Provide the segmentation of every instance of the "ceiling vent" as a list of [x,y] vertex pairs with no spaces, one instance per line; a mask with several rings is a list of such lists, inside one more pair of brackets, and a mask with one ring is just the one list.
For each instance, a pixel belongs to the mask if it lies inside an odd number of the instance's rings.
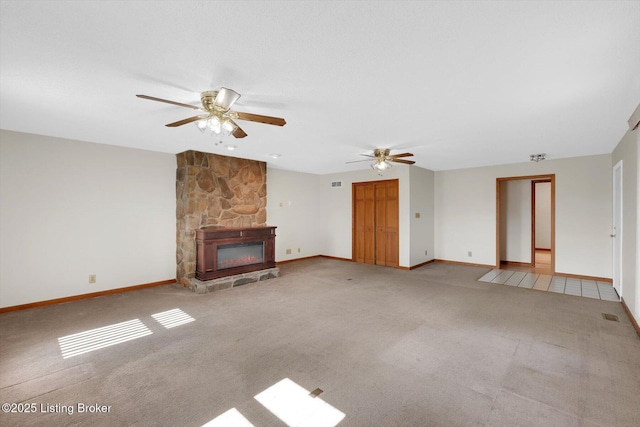
[[342,181],[332,181],[331,186],[333,188],[341,188],[342,186]]
[[640,124],[640,103],[628,121],[630,130],[635,130]]

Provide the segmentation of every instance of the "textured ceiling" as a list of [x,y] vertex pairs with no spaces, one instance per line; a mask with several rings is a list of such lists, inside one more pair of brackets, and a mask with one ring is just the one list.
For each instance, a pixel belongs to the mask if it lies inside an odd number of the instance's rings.
[[[640,101],[640,1],[477,2],[337,1],[0,1],[0,128],[4,129],[172,153],[191,149],[266,161],[273,167],[322,174],[367,168],[369,163],[345,164],[378,147],[414,152],[417,166],[434,170],[523,162],[533,153],[547,153],[550,159],[611,152],[627,130],[627,120]],[[191,124],[171,129],[163,125],[193,115],[193,110],[135,98],[138,93],[198,105],[200,92],[225,86],[243,94],[233,109],[285,118],[288,125],[281,127],[238,121],[249,137],[224,142],[239,146],[232,153]],[[267,155],[282,154],[276,161]]]

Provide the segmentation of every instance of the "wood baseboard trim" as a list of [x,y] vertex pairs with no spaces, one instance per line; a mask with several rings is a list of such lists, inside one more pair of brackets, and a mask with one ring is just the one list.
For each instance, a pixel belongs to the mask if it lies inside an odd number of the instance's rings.
[[406,267],[402,266],[398,267],[400,269],[409,271],[423,266],[428,264],[433,263],[437,260],[433,259],[432,259],[410,267]]
[[[317,258],[321,258],[341,261],[350,262],[356,262],[351,259],[331,256],[325,255],[316,255],[312,256],[281,261],[276,262],[276,266],[293,262],[312,259]],[[395,268],[408,271],[428,264],[437,261],[434,259],[427,261],[410,267],[402,266],[395,267]]]
[[325,255],[319,255],[320,258],[330,259],[334,260],[350,262],[354,262],[353,259],[337,257]]
[[506,261],[500,261],[500,264],[503,265],[510,265],[522,267],[532,267],[532,265],[533,264],[524,262]]
[[610,278],[599,277],[593,276],[588,276],[571,274],[558,272],[555,272],[551,274],[553,275],[560,276],[579,279],[590,280],[612,283],[612,279]]
[[435,259],[434,262],[449,264],[467,266],[479,267],[488,268],[498,268],[494,265],[478,264],[474,263],[470,263],[454,261],[439,259]]
[[629,309],[624,300],[624,298],[621,298],[621,303],[623,307],[623,308],[627,315],[638,336],[640,337],[640,326]]
[[321,256],[319,255],[313,255],[315,256],[310,256],[292,259],[280,261],[275,262],[276,266],[277,266],[294,262],[312,259],[318,258]]
[[288,260],[278,261],[276,262],[276,266],[290,263],[300,261],[313,259],[320,258],[336,260],[349,262],[353,262],[353,260],[351,259],[336,257],[325,255],[313,255],[315,256],[310,256],[292,259]]
[[169,284],[176,283],[175,278],[161,281],[127,287],[119,288],[84,294],[54,299],[19,305],[0,308],[0,314],[15,311],[52,305],[103,296],[113,294],[120,293]]

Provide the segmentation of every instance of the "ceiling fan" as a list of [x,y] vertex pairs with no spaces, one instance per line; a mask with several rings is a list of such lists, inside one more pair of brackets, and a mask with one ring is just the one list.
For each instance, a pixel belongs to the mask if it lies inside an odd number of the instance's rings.
[[230,89],[224,87],[216,91],[206,91],[201,93],[201,106],[197,106],[139,94],[135,96],[141,98],[170,104],[193,109],[202,112],[201,114],[171,123],[165,125],[168,127],[176,127],[195,122],[202,132],[210,130],[214,136],[223,136],[232,135],[236,138],[243,138],[248,135],[238,126],[234,120],[241,120],[250,121],[279,126],[284,126],[287,122],[282,118],[232,111],[230,109],[235,102],[239,99],[241,95]]
[[[371,166],[374,170],[381,171],[388,169],[392,166],[390,162],[402,163],[411,165],[415,163],[415,161],[402,159],[404,157],[411,157],[414,155],[411,153],[405,153],[390,155],[390,149],[386,148],[378,148],[374,150],[373,155],[367,154],[360,154],[363,156],[375,159]],[[346,162],[347,163],[352,163],[366,161],[371,161],[368,159],[366,160],[361,160]]]

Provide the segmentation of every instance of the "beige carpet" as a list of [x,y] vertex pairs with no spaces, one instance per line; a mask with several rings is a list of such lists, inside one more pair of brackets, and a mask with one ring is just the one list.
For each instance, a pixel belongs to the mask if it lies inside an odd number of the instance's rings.
[[[28,403],[37,413],[0,413],[0,425],[200,426],[232,412],[255,426],[284,426],[296,417],[300,425],[320,425],[320,411],[333,409],[340,426],[640,426],[640,341],[619,303],[477,282],[487,269],[440,264],[432,264],[410,271],[320,259],[281,265],[282,277],[205,295],[171,285],[0,315],[0,402]],[[301,392],[290,400],[273,391],[287,384]],[[277,417],[267,405],[275,402],[283,405]],[[110,407],[107,413],[87,413],[88,408]],[[41,410],[73,407],[73,414]],[[619,317],[619,322],[603,319],[603,312]],[[295,416],[285,412],[306,408]],[[93,345],[81,342],[92,335]],[[314,399],[304,394],[316,390]]]

